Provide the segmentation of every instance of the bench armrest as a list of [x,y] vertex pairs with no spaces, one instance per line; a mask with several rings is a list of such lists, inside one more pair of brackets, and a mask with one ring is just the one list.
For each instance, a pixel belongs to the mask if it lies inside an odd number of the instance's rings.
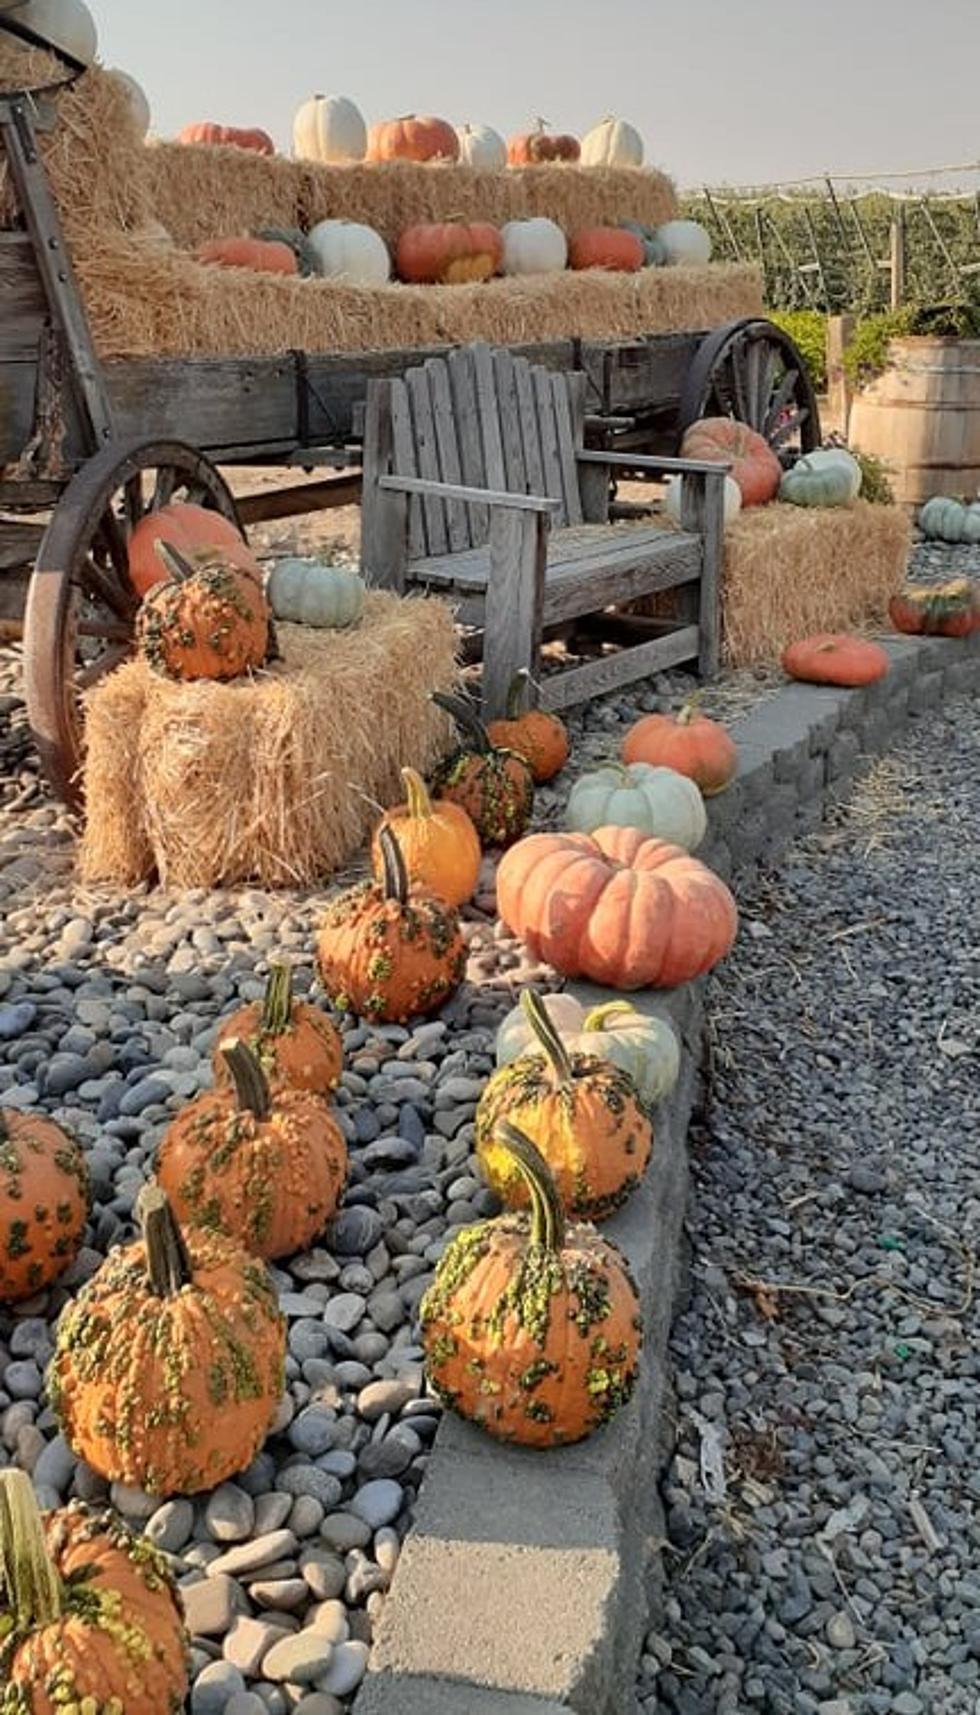
[[608,452],[601,450],[578,450],[575,456],[579,462],[614,465],[673,473],[707,476],[729,472],[732,467],[732,461],[698,461],[681,458]]
[[378,480],[378,486],[384,490],[411,495],[427,496],[469,502],[503,510],[528,511],[545,514],[558,510],[560,502],[555,499],[520,493],[509,493],[427,479],[383,474]]

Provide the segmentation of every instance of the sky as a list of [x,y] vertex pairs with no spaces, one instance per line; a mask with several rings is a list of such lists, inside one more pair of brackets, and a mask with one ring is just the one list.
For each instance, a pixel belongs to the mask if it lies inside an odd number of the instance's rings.
[[[136,75],[151,100],[154,133],[166,137],[193,119],[262,127],[288,152],[294,109],[311,93],[345,94],[356,101],[368,122],[412,111],[434,113],[455,123],[487,123],[508,136],[541,115],[557,128],[580,134],[610,111],[636,124],[645,140],[648,161],[669,171],[681,185],[765,183],[817,174],[898,171],[980,160],[980,0],[827,0],[802,6],[785,0],[553,0],[278,0],[167,0],[88,0],[99,28],[101,58]],[[976,172],[958,182],[980,186]]]

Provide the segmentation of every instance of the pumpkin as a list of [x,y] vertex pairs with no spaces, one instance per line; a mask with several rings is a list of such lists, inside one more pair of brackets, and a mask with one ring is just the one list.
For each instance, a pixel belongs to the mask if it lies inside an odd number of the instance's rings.
[[508,846],[526,830],[533,808],[533,777],[527,762],[514,751],[493,747],[486,730],[469,704],[463,698],[432,692],[432,701],[450,714],[466,741],[439,764],[432,776],[434,797],[458,804],[469,814],[483,846]]
[[622,753],[625,763],[643,762],[677,771],[694,781],[706,798],[724,790],[736,773],[738,764],[737,747],[721,724],[700,713],[693,700],[685,703],[676,715],[654,713],[643,717],[631,726],[623,740]]
[[274,1089],[284,1087],[326,1096],[339,1084],[342,1067],[342,1042],[333,1021],[318,1007],[292,997],[292,972],[286,964],[274,963],[270,968],[263,999],[241,1007],[222,1023],[212,1062],[216,1087],[230,1087],[233,1081],[223,1046],[229,1039],[243,1041]]
[[499,271],[503,258],[503,242],[498,228],[486,222],[470,223],[455,220],[442,223],[425,223],[409,227],[400,236],[396,250],[396,271],[402,282],[418,284],[449,284],[483,282]]
[[460,163],[483,170],[500,170],[507,165],[507,144],[497,132],[488,126],[465,124],[457,129]]
[[641,167],[644,159],[644,145],[640,133],[629,123],[608,115],[590,129],[582,139],[580,157],[583,166],[609,168]]
[[508,276],[520,276],[564,271],[568,258],[568,245],[562,229],[553,221],[545,216],[507,222],[502,229],[503,253],[503,273]]
[[[79,66],[91,66],[96,58],[98,43],[96,26],[90,11],[84,0],[6,0],[0,7],[0,15],[16,13],[16,23],[41,44],[49,47]],[[1,22],[0,32],[7,34]]]
[[288,244],[249,237],[231,237],[208,241],[199,247],[195,255],[201,263],[225,267],[244,268],[260,272],[291,276],[297,275],[299,270],[297,255]]
[[244,1041],[222,1035],[216,1051],[226,1065],[223,1087],[205,1092],[186,1105],[169,1125],[159,1147],[155,1172],[180,1221],[228,1236],[254,1255],[270,1261],[309,1248],[337,1211],[347,1172],[347,1151],[342,1132],[327,1103],[308,1088],[271,1087],[257,1057]]
[[674,220],[662,224],[656,231],[665,254],[665,265],[701,267],[709,263],[712,251],[712,241],[709,233],[700,223],[689,220]]
[[637,272],[644,266],[644,248],[639,236],[621,227],[597,226],[582,229],[575,233],[569,241],[568,254],[569,267],[576,270],[596,268],[617,272]]
[[426,1372],[430,1385],[446,1404],[500,1440],[537,1448],[556,1447],[580,1440],[604,1425],[629,1398],[636,1379],[642,1327],[636,1290],[621,1254],[587,1223],[567,1227],[555,1186],[542,1155],[518,1129],[504,1123],[497,1134],[496,1148],[525,1182],[531,1213],[506,1215],[466,1227],[450,1240],[419,1308]]
[[[664,491],[664,509],[667,517],[680,529],[683,525],[683,492],[684,477],[680,475],[673,475],[666,480]],[[738,484],[730,475],[726,474],[724,478],[723,509],[723,523],[726,528],[740,513],[742,508],[742,494]]]
[[376,880],[383,881],[384,861],[380,838],[381,828],[388,827],[395,833],[410,884],[435,894],[451,906],[459,906],[471,899],[477,887],[482,858],[480,841],[472,821],[464,809],[447,799],[433,803],[422,778],[414,769],[405,767],[401,771],[406,790],[406,802],[386,811],[372,841],[372,865]]
[[189,560],[163,540],[155,548],[170,576],[147,591],[137,616],[136,631],[139,649],[152,668],[166,677],[187,681],[202,679],[228,680],[265,663],[270,641],[269,610],[263,590],[249,572],[240,569],[222,547],[199,551]]
[[455,162],[458,158],[460,147],[456,132],[450,123],[440,118],[410,114],[373,125],[368,134],[366,159],[370,162],[405,160],[416,162],[443,161]]
[[284,1377],[285,1327],[265,1265],[222,1235],[199,1230],[182,1233],[162,1189],[148,1185],[136,1204],[143,1237],[113,1251],[62,1312],[47,1382],[48,1394],[69,1447],[105,1479],[140,1486],[152,1495],[192,1494],[211,1488],[246,1468],[263,1442],[280,1404]]
[[347,284],[369,286],[386,284],[390,278],[391,262],[387,246],[381,236],[371,226],[340,219],[322,220],[311,229],[308,239],[320,276]]
[[363,613],[366,591],[361,576],[351,567],[326,564],[315,558],[289,557],[274,563],[267,580],[266,593],[275,619],[321,628],[346,628],[359,621]]
[[513,751],[525,760],[536,784],[550,781],[563,768],[570,754],[570,744],[567,728],[557,715],[528,705],[532,679],[526,669],[520,669],[508,689],[506,717],[489,723],[487,733],[492,746]]
[[364,119],[355,103],[346,97],[317,94],[301,105],[295,115],[293,126],[293,150],[295,158],[326,164],[344,164],[363,160],[367,149],[367,130]]
[[893,596],[889,604],[889,617],[896,630],[906,634],[963,637],[980,628],[980,591],[965,577],[941,585],[923,586],[907,585]]
[[128,569],[130,581],[141,598],[154,585],[165,581],[170,575],[157,554],[157,542],[164,541],[189,558],[198,551],[220,548],[242,569],[250,572],[261,583],[262,569],[236,524],[217,511],[196,504],[172,501],[157,510],[146,513],[135,525],[128,542]]
[[[629,1073],[645,1106],[651,1107],[668,1095],[676,1083],[680,1069],[680,1044],[673,1028],[666,1020],[637,1011],[626,1001],[608,1002],[588,1010],[570,994],[558,993],[544,996],[542,1002],[568,1053],[600,1056]],[[519,1004],[507,1015],[498,1030],[495,1045],[497,1066],[506,1065],[524,1053],[542,1053],[523,1007]]]
[[223,126],[212,122],[202,122],[185,126],[178,135],[177,140],[180,144],[230,146],[269,156],[275,153],[274,141],[264,130],[257,128],[240,128]]
[[545,120],[538,118],[534,130],[511,137],[507,146],[507,162],[513,166],[533,165],[558,162],[574,162],[579,160],[581,151],[578,139],[571,135],[550,132]]
[[284,244],[291,250],[296,260],[297,270],[302,277],[308,278],[318,273],[317,257],[307,235],[299,227],[268,227],[260,230],[255,234],[256,238],[263,241]]
[[411,886],[398,841],[390,826],[378,833],[383,860],[383,879],[346,890],[329,904],[317,936],[317,963],[323,986],[335,1005],[376,1022],[405,1022],[408,1018],[438,1010],[462,982],[467,955],[456,911],[437,895]]
[[676,845],[629,829],[605,827],[593,835],[550,833],[528,836],[503,857],[497,873],[497,902],[500,919],[534,954],[566,976],[582,976],[611,988],[630,990],[646,986],[672,987],[704,974],[727,954],[734,942],[738,921],[735,903],[727,887],[707,867]]
[[808,507],[836,507],[848,504],[856,498],[862,479],[861,466],[843,449],[821,449],[802,456],[782,477],[779,490],[779,500],[789,504]]
[[644,266],[649,267],[666,265],[666,250],[656,229],[635,221],[629,220],[620,223],[624,230],[632,233],[640,239],[644,254]]
[[28,1474],[10,1467],[0,1472],[0,1680],[3,1709],[38,1715],[110,1715],[179,1715],[188,1689],[189,1650],[181,1603],[166,1557],[143,1536],[133,1536],[114,1513],[94,1511],[77,1501],[42,1518]]
[[32,1297],[53,1281],[73,1260],[81,1241],[88,1214],[89,1190],[84,1154],[79,1145],[43,1113],[0,1107],[0,1303]]
[[149,102],[144,90],[137,80],[125,71],[117,68],[110,68],[106,74],[118,85],[124,95],[134,128],[140,140],[145,140],[151,122],[151,111]]
[[739,487],[743,506],[765,504],[777,494],[782,475],[782,468],[778,457],[761,434],[731,417],[704,418],[685,430],[680,449],[681,456],[689,459],[731,463],[730,475]]
[[579,777],[572,788],[566,810],[566,823],[573,832],[591,833],[598,827],[626,827],[670,841],[691,852],[705,837],[707,821],[702,795],[697,786],[679,771],[632,758],[625,765],[613,761]]
[[880,645],[860,637],[847,634],[816,634],[787,646],[781,657],[782,667],[791,678],[813,683],[835,685],[854,688],[874,682],[884,677],[889,672],[890,662],[887,653]]
[[918,517],[919,528],[928,539],[940,540],[953,544],[965,543],[976,544],[980,541],[980,500],[967,504],[955,499],[937,496],[927,501],[920,510]]

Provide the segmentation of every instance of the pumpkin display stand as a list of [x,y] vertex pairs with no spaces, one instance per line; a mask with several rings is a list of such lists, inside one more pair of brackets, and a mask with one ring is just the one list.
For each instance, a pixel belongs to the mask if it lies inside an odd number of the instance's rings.
[[156,673],[141,659],[125,664],[90,691],[86,700],[85,823],[79,857],[84,880],[129,885],[154,878],[171,887],[213,887],[251,880],[271,887],[309,884],[330,874],[356,850],[377,817],[377,806],[400,796],[402,766],[426,769],[447,749],[449,722],[430,700],[432,690],[450,690],[456,681],[456,636],[451,610],[439,600],[368,593],[362,622],[347,630],[316,630],[284,624],[277,629],[281,659],[251,677],[228,683],[178,683]]

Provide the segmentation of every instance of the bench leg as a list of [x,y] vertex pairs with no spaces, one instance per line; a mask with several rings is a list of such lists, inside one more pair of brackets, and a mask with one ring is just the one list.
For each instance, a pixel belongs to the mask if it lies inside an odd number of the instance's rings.
[[702,544],[702,569],[698,589],[697,621],[699,628],[698,668],[701,679],[711,679],[717,674],[720,660],[721,620],[720,606],[722,571],[724,521],[724,471],[707,475],[685,475],[682,487],[682,527],[700,535]]
[[483,655],[483,714],[485,721],[505,715],[508,689],[515,674],[522,667],[537,672],[543,614],[548,525],[546,514],[498,509],[491,516],[489,577],[486,592]]

